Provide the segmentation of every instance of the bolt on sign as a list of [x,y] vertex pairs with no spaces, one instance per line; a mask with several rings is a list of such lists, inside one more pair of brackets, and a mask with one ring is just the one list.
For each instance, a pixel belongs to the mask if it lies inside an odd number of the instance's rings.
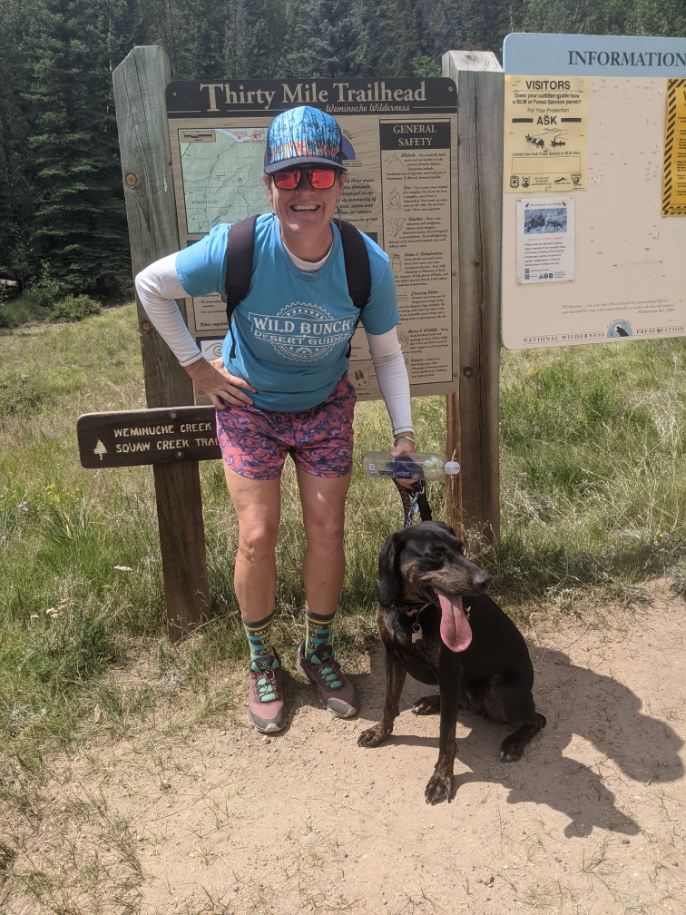
[[[413,396],[455,391],[459,369],[453,360],[457,339],[457,91],[452,79],[425,79],[332,79],[268,81],[229,80],[213,82],[185,81],[169,83],[166,94],[179,234],[182,247],[202,238],[214,225],[270,210],[262,181],[264,148],[268,124],[278,112],[303,103],[324,109],[336,118],[355,151],[355,159],[345,162],[349,177],[339,214],[375,240],[388,254],[396,279],[401,320],[399,331],[408,366]],[[225,306],[220,295],[199,296],[187,303],[188,326],[205,356],[213,359],[227,330]],[[358,330],[352,342],[350,375],[361,397],[380,397],[363,331]]]

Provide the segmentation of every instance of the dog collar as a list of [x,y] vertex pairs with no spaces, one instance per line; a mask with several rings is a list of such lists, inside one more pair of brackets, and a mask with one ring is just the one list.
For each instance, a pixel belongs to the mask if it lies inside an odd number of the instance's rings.
[[414,617],[418,616],[429,607],[434,605],[429,601],[421,605],[413,607],[412,609],[408,609],[408,605],[404,604],[402,607],[396,605],[396,609],[401,613],[409,617]]

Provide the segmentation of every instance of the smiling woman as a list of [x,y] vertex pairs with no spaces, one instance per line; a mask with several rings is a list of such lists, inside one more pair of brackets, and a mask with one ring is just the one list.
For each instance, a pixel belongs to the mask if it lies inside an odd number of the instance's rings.
[[347,178],[343,162],[356,156],[333,117],[317,109],[303,105],[280,113],[268,128],[263,181],[274,212],[256,218],[252,274],[248,293],[234,310],[220,361],[206,362],[182,320],[175,299],[226,291],[232,268],[228,247],[231,225],[218,225],[202,240],[147,267],[136,279],[137,294],[154,324],[195,383],[216,408],[217,429],[228,490],[238,518],[239,540],[234,586],[250,648],[248,716],[260,732],[280,731],[286,722],[280,659],[269,639],[276,592],[275,554],[280,518],[280,478],[287,455],[295,462],[307,543],[302,572],[306,598],[306,638],[298,647],[298,669],[314,684],[325,707],[339,717],[349,718],[359,710],[354,690],[335,660],[330,638],[345,571],[343,543],[345,501],[350,481],[355,391],[347,376],[350,339],[361,320],[393,430],[396,456],[414,449],[408,377],[397,333],[398,314],[394,280],[387,255],[368,237],[361,235],[371,274],[370,293],[362,309],[350,297],[340,229],[334,218]]
[[333,243],[332,221],[339,203],[347,177],[343,170],[328,167],[308,168],[300,167],[263,175],[273,209],[280,223],[282,240],[290,253],[296,257],[309,262],[317,262],[327,255]]

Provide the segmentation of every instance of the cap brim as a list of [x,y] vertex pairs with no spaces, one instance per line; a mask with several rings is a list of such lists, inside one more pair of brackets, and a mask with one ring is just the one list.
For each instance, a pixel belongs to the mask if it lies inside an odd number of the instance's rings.
[[346,136],[341,133],[341,150],[342,158],[346,160],[352,161],[356,159],[355,151],[350,141]]
[[326,158],[313,156],[302,156],[282,160],[265,166],[264,169],[265,174],[271,174],[278,171],[290,169],[299,166],[304,166],[308,165],[313,166],[319,165],[324,166],[338,170],[344,170],[344,166]]

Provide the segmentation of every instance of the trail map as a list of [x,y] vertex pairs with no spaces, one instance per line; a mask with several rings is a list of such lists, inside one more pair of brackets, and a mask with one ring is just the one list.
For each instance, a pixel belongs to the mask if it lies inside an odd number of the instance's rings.
[[222,222],[234,222],[246,216],[268,210],[268,203],[262,180],[266,128],[230,129],[182,129],[179,133],[183,187],[188,235],[197,235],[209,232],[212,227]]

